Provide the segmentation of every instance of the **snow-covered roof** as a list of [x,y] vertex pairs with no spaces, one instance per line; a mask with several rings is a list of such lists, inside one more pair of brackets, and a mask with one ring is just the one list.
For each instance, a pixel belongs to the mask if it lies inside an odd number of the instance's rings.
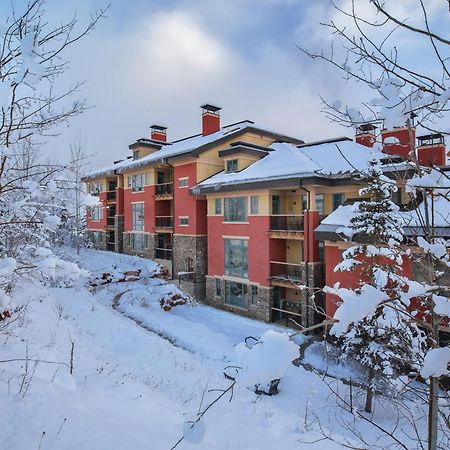
[[111,175],[115,174],[117,170],[131,162],[131,160],[129,159],[125,159],[117,162],[113,164],[99,169],[91,172],[86,176],[82,178],[85,181],[92,179],[97,178],[104,176]]
[[221,172],[203,181],[194,188],[200,191],[204,188],[214,188],[218,189],[223,185],[239,185],[247,183],[270,180],[296,178],[305,178],[313,176],[328,178],[346,177],[352,173],[366,170],[369,166],[369,162],[371,158],[371,151],[366,147],[347,138],[343,138],[338,141],[334,140],[326,142],[313,143],[302,146],[298,146],[288,143],[273,143],[269,148],[270,152],[263,158],[239,172],[229,173]]
[[130,161],[120,168],[120,172],[126,170],[142,166],[150,163],[159,161],[168,158],[188,153],[198,148],[228,136],[230,136],[252,125],[254,123],[250,121],[246,121],[223,127],[219,131],[205,136],[201,134],[177,141],[165,146],[159,150],[137,160]]
[[[335,233],[339,234],[351,225],[351,219],[358,208],[359,202],[356,202],[350,205],[341,205],[332,213],[322,220],[321,224],[314,230],[319,233]],[[434,225],[436,229],[436,234],[440,236],[446,236],[450,235],[450,201],[441,196],[436,196],[432,204],[428,205],[430,217],[434,210]],[[425,215],[425,205],[422,201],[416,209],[404,211],[398,211],[397,216],[401,223],[405,234],[413,236],[419,234],[422,228]]]

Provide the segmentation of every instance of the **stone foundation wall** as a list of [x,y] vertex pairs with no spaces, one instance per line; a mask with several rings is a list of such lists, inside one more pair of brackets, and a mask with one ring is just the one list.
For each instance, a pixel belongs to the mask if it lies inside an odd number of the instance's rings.
[[115,218],[115,252],[117,252],[122,253],[123,251],[124,235],[123,236],[124,230],[124,217],[120,215],[116,215]]
[[148,247],[142,252],[133,250],[130,243],[129,235],[133,233],[123,233],[123,253],[131,255],[135,255],[145,257],[151,259],[155,259],[155,234],[147,234],[148,238]]
[[206,294],[205,276],[207,271],[207,236],[202,236],[173,235],[173,278],[178,279],[178,273],[183,272],[193,272],[193,274],[187,274],[180,277],[180,287],[199,301],[204,301]]
[[[98,250],[107,251],[107,233],[103,231],[88,231],[88,236],[89,240],[92,244],[93,248],[97,249]],[[94,233],[101,233],[101,241],[99,242],[94,243],[94,239],[93,237]]]
[[[244,308],[238,307],[225,303],[225,280],[219,277],[206,276],[206,292],[205,303],[211,306],[238,314],[247,317],[266,322],[271,322],[271,308],[273,304],[273,288],[261,286],[257,285],[257,293],[256,298],[251,304],[249,295],[246,300],[246,307]],[[216,296],[216,279],[219,279],[221,284],[221,296]]]

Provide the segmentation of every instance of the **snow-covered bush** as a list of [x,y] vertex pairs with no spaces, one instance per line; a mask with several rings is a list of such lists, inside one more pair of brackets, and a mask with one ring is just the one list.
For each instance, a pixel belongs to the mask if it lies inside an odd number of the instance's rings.
[[192,302],[192,297],[187,294],[183,292],[179,291],[180,292],[170,292],[166,294],[161,298],[160,303],[161,308],[166,312],[171,311],[174,307],[186,304]]
[[235,354],[236,360],[235,369],[231,374],[229,369],[227,375],[231,378],[235,379],[238,383],[258,393],[264,393],[269,395],[278,394],[278,383],[293,360],[299,358],[299,348],[289,337],[289,335],[271,330],[263,334],[259,340],[257,340],[250,345],[249,339],[239,344],[235,348]]

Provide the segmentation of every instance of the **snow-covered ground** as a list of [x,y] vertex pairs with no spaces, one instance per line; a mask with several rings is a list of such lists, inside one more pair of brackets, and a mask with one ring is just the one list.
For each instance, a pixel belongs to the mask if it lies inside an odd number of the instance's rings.
[[[15,289],[14,298],[26,306],[23,316],[1,332],[0,393],[0,426],[2,430],[0,448],[5,450],[52,449],[115,450],[170,449],[182,435],[183,423],[192,418],[231,384],[223,375],[224,367],[233,363],[234,346],[250,335],[257,338],[270,329],[286,332],[288,330],[244,318],[198,304],[181,305],[166,313],[159,306],[159,300],[164,294],[177,288],[157,278],[148,278],[158,269],[154,262],[138,258],[84,249],[78,258],[74,253],[66,254],[98,278],[107,271],[117,280],[124,271],[141,270],[139,281],[111,283],[92,288],[84,281],[75,286],[62,288],[23,283]],[[195,444],[183,440],[177,449],[215,449],[246,450],[275,449],[326,449],[343,448],[337,443],[325,440],[314,423],[317,416],[326,432],[340,442],[354,442],[354,436],[340,423],[341,413],[321,376],[290,364],[280,384],[280,393],[273,397],[259,396],[237,383],[232,398],[228,395],[210,409],[203,419],[206,432],[202,442]],[[388,424],[395,416],[395,412],[379,404],[376,411]],[[368,426],[360,424],[367,440],[375,431]],[[73,342],[73,376],[69,372],[72,343]],[[29,361],[4,361],[23,358]],[[309,354],[309,363],[315,359]]]

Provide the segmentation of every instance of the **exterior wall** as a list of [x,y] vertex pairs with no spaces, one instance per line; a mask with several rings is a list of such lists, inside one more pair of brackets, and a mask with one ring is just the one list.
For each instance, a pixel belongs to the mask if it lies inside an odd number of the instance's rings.
[[148,236],[148,247],[142,252],[137,251],[133,250],[129,242],[130,242],[129,235],[132,233],[127,232],[123,232],[123,253],[131,255],[135,255],[144,257],[152,259],[155,259],[155,235],[146,233]]
[[123,198],[124,196],[124,231],[129,232],[133,230],[132,215],[132,203],[144,202],[144,231],[150,233],[155,233],[155,204],[154,195],[155,189],[153,185],[149,186],[145,186],[143,191],[133,192],[131,188],[124,189]]
[[86,221],[86,229],[91,230],[106,231],[107,225],[107,219],[108,211],[106,208],[107,203],[106,202],[106,192],[100,192],[99,196],[99,200],[103,209],[102,213],[102,218],[98,221],[94,221],[91,219],[89,210],[87,210]]
[[115,218],[115,252],[117,252],[122,253],[124,249],[124,245],[123,247],[124,241],[124,219],[123,215],[116,215]]
[[[205,303],[217,308],[225,310],[255,319],[267,322],[271,322],[271,308],[273,304],[273,288],[261,286],[258,286],[258,292],[255,304],[248,304],[246,309],[226,304],[224,298],[224,279],[221,277],[206,276],[206,296]],[[216,296],[216,279],[220,279],[222,287],[222,296]]]
[[[93,248],[97,249],[98,250],[106,251],[107,249],[107,233],[103,231],[100,231],[101,235],[101,241],[97,243],[93,244]],[[93,242],[93,240],[92,236],[94,232],[99,232],[97,231],[88,231],[88,234],[91,242]]]
[[[196,198],[190,194],[189,189],[197,183],[197,171],[196,162],[174,167],[174,233],[186,235],[206,235],[207,226],[206,215],[206,200]],[[188,177],[188,187],[184,187],[180,188],[179,183],[179,179]],[[189,217],[188,226],[184,226],[180,225],[180,217]]]
[[439,145],[432,145],[422,146],[418,147],[417,152],[418,159],[420,164],[426,166],[444,166],[446,163],[446,149],[444,143]]
[[[207,240],[206,236],[190,236],[173,234],[173,278],[179,278],[181,287],[199,301],[205,300],[205,277],[207,270]],[[195,272],[192,274],[186,274],[178,277],[179,272]]]
[[[405,159],[409,159],[408,155],[411,150],[411,145],[410,141],[408,128],[403,127],[401,128],[395,128],[392,130],[383,130],[382,132],[383,152],[392,155],[400,155]],[[388,137],[394,137],[399,140],[399,144],[384,144],[384,140]],[[415,129],[413,128],[411,129],[412,139],[412,145],[415,145],[416,140],[415,135]]]

